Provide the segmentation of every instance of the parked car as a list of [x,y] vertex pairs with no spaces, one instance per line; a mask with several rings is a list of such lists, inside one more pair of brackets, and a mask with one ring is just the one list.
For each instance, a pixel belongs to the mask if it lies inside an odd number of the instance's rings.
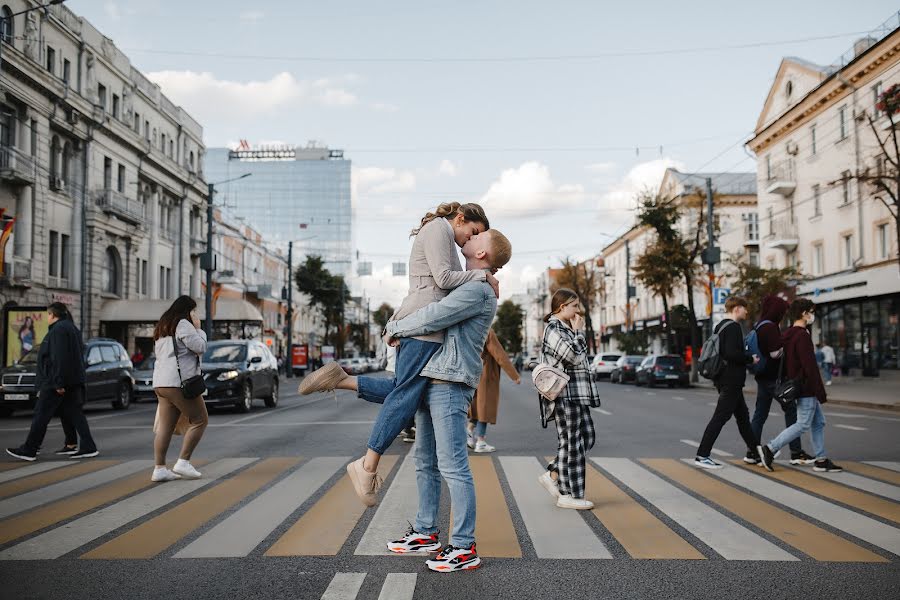
[[635,374],[635,383],[639,386],[645,384],[652,388],[656,384],[672,386],[679,385],[683,387],[689,387],[689,373],[681,356],[675,355],[652,355],[644,359]]
[[351,358],[351,369],[354,375],[365,374],[369,369],[368,364],[368,359],[364,358]]
[[139,365],[135,365],[134,372],[135,385],[134,388],[134,402],[146,400],[156,400],[156,395],[153,389],[152,380],[156,360],[155,355],[151,355],[143,360]]
[[371,372],[377,372],[382,370],[381,364],[381,360],[377,358],[367,358],[368,366],[368,370]]
[[337,361],[340,367],[349,375],[354,375],[351,359],[344,358]]
[[[84,356],[86,371],[86,386],[85,403],[109,401],[114,409],[127,409],[132,401],[134,388],[133,365],[124,347],[113,339],[95,338],[85,343]],[[16,410],[33,410],[37,397],[35,385],[37,365],[37,357],[40,345],[36,345],[17,363],[0,371],[0,416],[9,416]]]
[[599,354],[595,356],[590,365],[591,372],[595,380],[601,377],[610,375],[615,366],[616,362],[622,356],[619,354]]
[[265,406],[271,408],[277,406],[279,393],[279,377],[276,358],[264,344],[254,340],[222,340],[210,342],[201,360],[201,367],[207,388],[204,400],[208,406],[233,406],[241,412],[249,412],[254,398],[264,398]]
[[646,357],[637,355],[624,355],[617,360],[610,374],[610,379],[611,383],[625,383],[630,381],[634,381],[636,369]]
[[537,365],[540,361],[538,356],[533,355],[526,358],[524,362],[524,368],[527,370],[533,370]]

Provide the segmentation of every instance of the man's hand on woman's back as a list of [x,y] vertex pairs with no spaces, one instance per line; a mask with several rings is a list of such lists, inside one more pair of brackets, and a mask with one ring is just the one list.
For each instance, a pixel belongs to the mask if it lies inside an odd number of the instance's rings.
[[492,273],[486,273],[486,282],[491,286],[494,291],[496,297],[499,298],[499,280],[496,279]]

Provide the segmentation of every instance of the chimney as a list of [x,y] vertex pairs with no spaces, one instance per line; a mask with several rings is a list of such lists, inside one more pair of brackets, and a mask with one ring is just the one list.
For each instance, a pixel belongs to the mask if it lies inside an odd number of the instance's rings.
[[854,44],[853,48],[854,52],[854,58],[859,56],[877,43],[876,39],[870,36],[866,36],[866,37],[858,39]]

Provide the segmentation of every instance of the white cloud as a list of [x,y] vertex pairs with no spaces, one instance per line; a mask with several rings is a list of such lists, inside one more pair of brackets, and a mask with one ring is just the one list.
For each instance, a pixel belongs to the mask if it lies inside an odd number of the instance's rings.
[[667,168],[673,167],[683,171],[685,167],[683,163],[669,158],[662,158],[638,164],[631,168],[622,180],[609,187],[607,191],[602,194],[597,207],[603,212],[605,217],[611,212],[627,213],[635,209],[635,197],[640,193],[646,190],[657,191]]
[[370,167],[354,168],[352,175],[354,191],[359,194],[384,194],[415,190],[416,182],[415,175],[411,172],[392,168]]
[[502,214],[515,216],[571,207],[580,204],[584,199],[585,195],[583,186],[579,184],[568,184],[557,186],[552,180],[548,167],[535,161],[529,161],[516,168],[504,170],[499,179],[492,183],[487,193],[482,197],[481,202],[489,215]]
[[457,175],[459,171],[459,166],[452,161],[447,159],[443,159],[438,168],[438,174],[453,177]]
[[386,302],[397,309],[408,292],[409,286],[408,277],[393,277],[392,272],[392,266],[388,264],[382,267],[376,264],[372,276],[358,277],[356,280],[361,290],[371,300],[370,305],[373,311],[382,303]]
[[616,167],[616,162],[600,162],[598,163],[589,164],[584,167],[588,172],[595,174],[600,174],[607,173],[612,170]]
[[[512,264],[508,264],[497,272],[496,277],[500,281],[501,301],[506,300],[512,295],[526,292],[530,284],[534,284],[541,272],[540,269],[530,264],[520,268]],[[513,260],[515,260],[515,253],[516,249],[514,244],[513,253]]]
[[121,19],[121,10],[118,2],[111,0],[107,0],[104,4],[104,10],[108,18],[114,21],[117,21]]
[[243,11],[245,12],[240,13],[239,18],[242,21],[246,23],[256,23],[260,21],[265,17],[265,13],[263,11],[255,10]]

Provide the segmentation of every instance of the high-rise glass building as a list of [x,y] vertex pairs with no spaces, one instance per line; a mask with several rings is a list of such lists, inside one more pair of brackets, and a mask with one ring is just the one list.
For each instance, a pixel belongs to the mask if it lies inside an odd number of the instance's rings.
[[239,177],[249,172],[252,176],[216,187],[216,205],[223,205],[228,213],[244,220],[263,235],[265,241],[286,251],[289,240],[294,242],[294,265],[300,264],[306,255],[322,255],[330,272],[343,275],[349,280],[352,272],[353,254],[353,215],[351,201],[351,161],[343,157],[343,151],[311,144],[306,147],[253,147],[243,142],[237,149],[208,148],[204,164],[206,181],[214,183]]

